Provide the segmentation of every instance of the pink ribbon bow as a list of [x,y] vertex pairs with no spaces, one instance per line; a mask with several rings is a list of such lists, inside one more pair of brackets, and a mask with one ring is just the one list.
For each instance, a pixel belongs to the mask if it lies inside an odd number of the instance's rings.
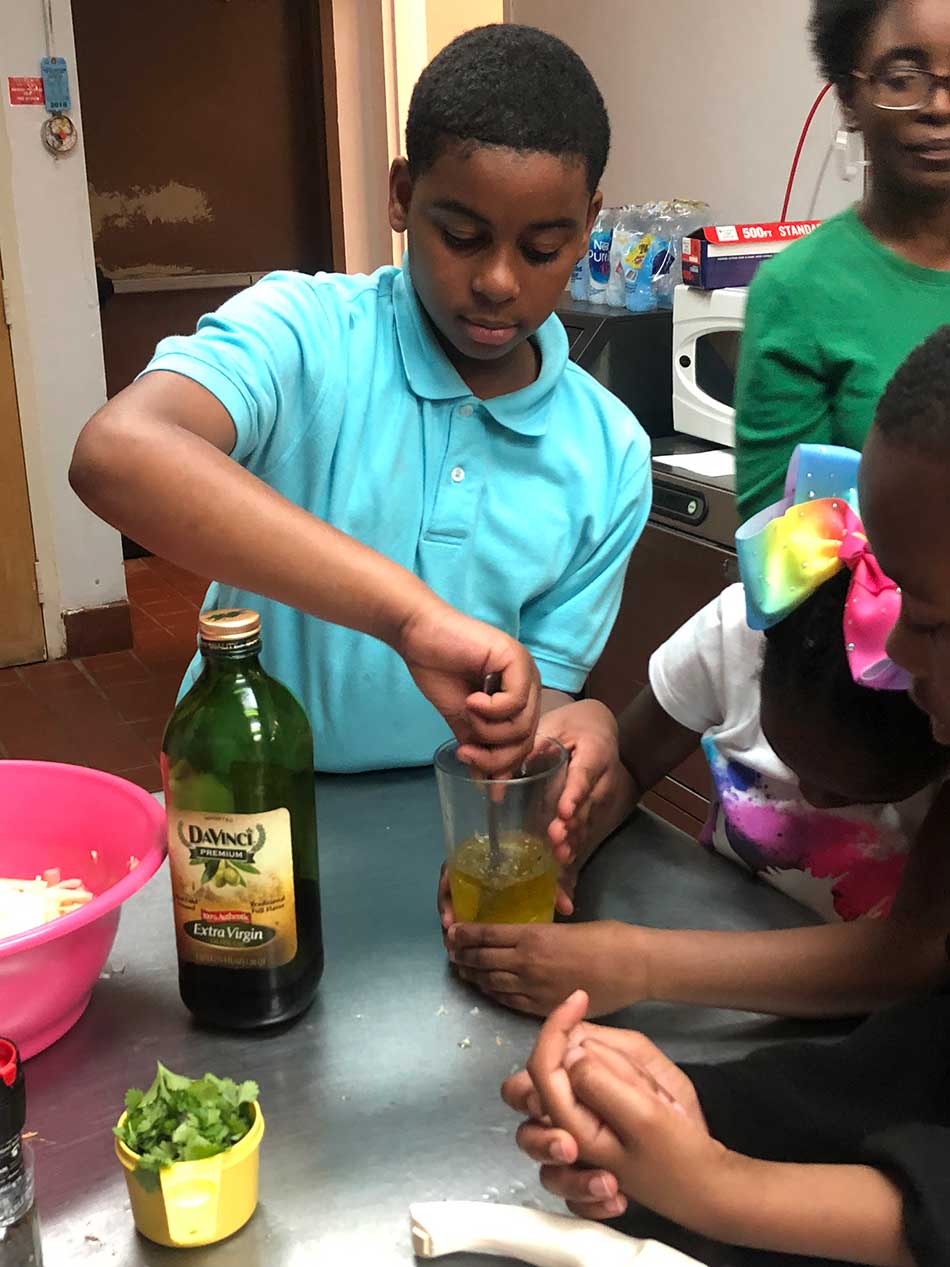
[[886,642],[900,614],[901,602],[900,589],[882,571],[862,530],[853,528],[846,533],[840,545],[839,558],[850,570],[852,577],[845,608],[844,631],[848,658],[854,680],[858,683],[875,689],[906,690],[909,685],[909,675],[887,657]]
[[843,629],[849,664],[856,683],[878,690],[907,690],[910,676],[887,658],[886,643],[902,607],[899,588],[881,570],[870,548],[858,510],[857,484],[860,454],[854,450],[824,445],[798,445],[788,467],[784,498],[744,523],[735,534],[740,573],[745,588],[748,625],[762,631],[784,619],[845,565],[852,576],[844,611]]

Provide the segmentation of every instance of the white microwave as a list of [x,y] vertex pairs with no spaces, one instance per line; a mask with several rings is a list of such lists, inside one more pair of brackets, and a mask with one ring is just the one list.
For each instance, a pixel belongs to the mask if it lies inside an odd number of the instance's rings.
[[734,447],[735,435],[733,403],[740,342],[744,323],[748,289],[743,287],[708,290],[681,285],[675,288],[673,312],[673,425],[675,431],[728,447]]

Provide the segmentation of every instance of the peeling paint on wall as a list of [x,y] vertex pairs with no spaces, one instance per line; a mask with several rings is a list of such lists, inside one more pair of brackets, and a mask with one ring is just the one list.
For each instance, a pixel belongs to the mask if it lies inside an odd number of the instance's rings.
[[125,229],[158,223],[171,224],[209,222],[214,220],[214,212],[204,192],[198,188],[172,181],[160,187],[144,188],[136,185],[126,192],[119,191],[99,192],[93,184],[89,184],[90,209],[94,236],[98,237],[102,229]]
[[201,271],[196,266],[163,264],[143,262],[134,266],[110,266],[107,271],[110,278],[114,281],[144,277],[187,276]]

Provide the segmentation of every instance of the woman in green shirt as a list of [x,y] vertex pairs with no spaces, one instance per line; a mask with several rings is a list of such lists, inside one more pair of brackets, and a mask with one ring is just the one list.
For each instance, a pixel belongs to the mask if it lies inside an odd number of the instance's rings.
[[862,449],[884,386],[912,349],[950,319],[950,3],[946,0],[815,0],[811,25],[816,53],[823,73],[835,84],[850,127],[863,133],[870,164],[870,183],[864,201],[830,220],[761,268],[750,290],[736,395],[737,498],[742,520],[781,498],[790,454],[800,442],[835,444]]

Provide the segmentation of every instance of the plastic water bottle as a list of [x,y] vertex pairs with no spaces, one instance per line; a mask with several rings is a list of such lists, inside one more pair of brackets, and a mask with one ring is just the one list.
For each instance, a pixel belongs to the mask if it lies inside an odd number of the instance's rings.
[[589,257],[587,253],[574,265],[570,280],[570,293],[572,299],[586,301],[588,297],[589,281]]
[[606,294],[606,301],[609,306],[623,308],[625,301],[625,290],[624,261],[630,249],[642,235],[641,221],[642,217],[641,208],[631,205],[623,208],[613,229],[610,254],[610,274]]
[[654,263],[659,249],[662,244],[659,225],[655,217],[647,225],[635,248],[628,252],[629,262],[625,268],[625,306],[630,311],[640,313],[654,311],[656,304],[652,283]]
[[654,262],[652,283],[656,306],[661,309],[672,309],[675,287],[682,282],[682,243],[684,236],[710,222],[710,209],[707,203],[684,200],[674,200],[661,216],[663,234],[666,240],[666,246],[662,259],[658,255]]
[[591,231],[588,257],[589,263],[589,281],[588,300],[594,304],[605,304],[607,287],[610,276],[610,253],[612,232],[618,213],[612,209],[604,209],[599,214]]

